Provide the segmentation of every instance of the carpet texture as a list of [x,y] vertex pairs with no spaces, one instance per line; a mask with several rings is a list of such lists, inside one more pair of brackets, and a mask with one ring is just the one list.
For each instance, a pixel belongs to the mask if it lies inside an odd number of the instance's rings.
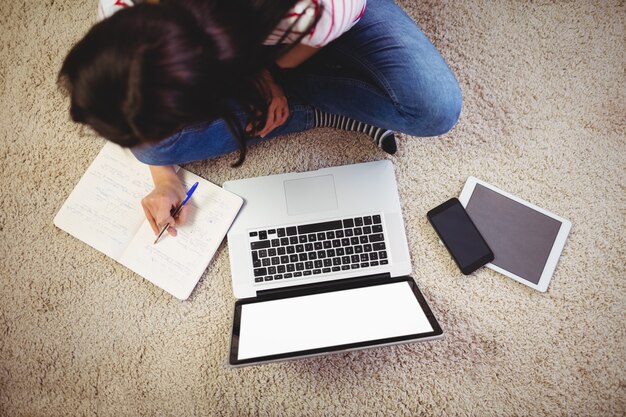
[[[317,416],[519,415],[618,416],[626,414],[626,287],[625,283],[626,155],[626,7],[624,1],[402,1],[402,5],[435,43],[456,73],[464,93],[464,108],[459,124],[448,134],[439,138],[399,137],[399,152],[392,158],[376,148],[366,136],[324,129],[289,136],[252,147],[246,162],[239,170],[230,167],[236,155],[187,166],[192,171],[220,185],[227,180],[389,158],[395,165],[415,277],[446,333],[442,340],[241,369],[228,369],[226,362],[233,303],[227,247],[224,242],[189,300],[183,303],[52,225],[52,219],[105,141],[68,121],[68,102],[56,88],[55,77],[65,54],[95,21],[95,2],[42,0],[0,3],[0,172],[0,416],[130,415]],[[458,193],[470,174],[573,221],[573,228],[547,294],[540,293],[487,269],[468,277],[461,275],[427,223],[426,211]]]

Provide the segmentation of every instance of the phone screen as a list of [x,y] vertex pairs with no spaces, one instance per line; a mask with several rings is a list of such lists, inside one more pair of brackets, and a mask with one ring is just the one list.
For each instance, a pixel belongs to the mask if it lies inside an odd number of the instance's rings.
[[428,216],[429,220],[450,253],[461,270],[465,274],[469,274],[489,262],[493,260],[494,256],[491,250],[463,207],[457,199],[453,198],[434,209],[428,212]]

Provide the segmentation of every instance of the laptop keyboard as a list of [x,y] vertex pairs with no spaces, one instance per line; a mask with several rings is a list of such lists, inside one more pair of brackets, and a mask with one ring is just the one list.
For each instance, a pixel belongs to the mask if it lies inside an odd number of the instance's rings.
[[249,233],[255,283],[324,275],[343,271],[375,267],[388,264],[387,246],[381,216],[377,215],[358,217],[294,226],[256,230]]

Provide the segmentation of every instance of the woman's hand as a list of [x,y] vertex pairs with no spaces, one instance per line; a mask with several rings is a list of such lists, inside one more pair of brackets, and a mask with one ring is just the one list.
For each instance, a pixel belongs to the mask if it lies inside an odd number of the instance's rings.
[[[262,80],[266,87],[270,96],[268,98],[269,103],[268,106],[266,122],[262,130],[255,134],[261,137],[264,137],[271,132],[271,131],[285,123],[289,115],[288,101],[282,89],[274,80],[269,71],[264,70],[261,76]],[[251,125],[248,125],[247,129],[251,129]]]
[[187,206],[182,208],[176,218],[173,218],[171,214],[184,199],[186,195],[186,191],[184,186],[177,175],[173,167],[169,166],[150,166],[155,186],[154,190],[142,199],[141,203],[145,214],[155,235],[158,235],[162,227],[169,223],[170,225],[167,230],[170,235],[176,236],[176,230],[173,226],[183,224],[187,216]]

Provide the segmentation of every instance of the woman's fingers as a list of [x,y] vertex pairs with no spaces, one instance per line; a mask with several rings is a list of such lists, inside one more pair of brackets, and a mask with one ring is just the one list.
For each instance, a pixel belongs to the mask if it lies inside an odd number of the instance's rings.
[[168,231],[172,236],[176,235],[175,227],[177,223],[182,224],[186,217],[186,211],[184,215],[182,209],[180,213],[183,217],[177,220],[172,217],[172,211],[180,204],[181,200],[180,195],[182,184],[177,183],[168,183],[157,186],[152,192],[142,199],[141,204],[145,215],[155,235],[159,234],[162,228],[169,224]]
[[261,137],[263,137],[274,129],[275,121],[276,120],[275,116],[276,108],[275,103],[276,102],[272,101],[269,107],[267,112],[267,116],[264,128],[257,134]]
[[185,205],[179,212],[175,220],[177,226],[181,225],[185,223],[186,223],[188,215],[188,205]]
[[267,119],[264,128],[257,134],[261,137],[264,137],[276,128],[282,125],[287,119],[289,115],[289,110],[286,98],[283,97],[278,99],[272,100],[267,113]]

